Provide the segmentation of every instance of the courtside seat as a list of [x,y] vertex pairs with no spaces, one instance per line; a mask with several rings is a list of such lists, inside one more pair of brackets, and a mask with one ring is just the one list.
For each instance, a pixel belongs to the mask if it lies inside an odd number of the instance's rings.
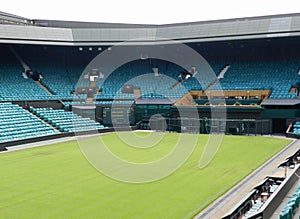
[[256,212],[262,207],[263,203],[264,202],[260,202],[260,201],[256,203],[251,207],[251,209],[245,214],[244,218],[250,217],[252,215]]
[[285,207],[283,209],[280,214],[280,219],[292,219],[294,214],[299,206],[300,198],[300,185],[296,190],[292,196],[289,200]]

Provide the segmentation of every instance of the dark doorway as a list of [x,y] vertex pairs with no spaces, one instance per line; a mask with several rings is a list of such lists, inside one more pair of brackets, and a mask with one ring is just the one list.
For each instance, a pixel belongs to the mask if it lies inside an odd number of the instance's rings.
[[272,132],[275,133],[285,133],[287,128],[286,123],[286,119],[273,119],[272,122]]

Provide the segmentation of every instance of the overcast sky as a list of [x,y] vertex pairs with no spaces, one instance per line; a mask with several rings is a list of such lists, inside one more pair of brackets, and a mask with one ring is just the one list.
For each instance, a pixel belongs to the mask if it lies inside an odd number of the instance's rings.
[[158,24],[188,22],[220,19],[244,17],[278,14],[292,13],[296,13],[300,12],[300,0],[175,0],[171,1],[167,0],[122,0],[62,0],[2,0],[0,7],[0,11],[10,13],[32,19],[66,20],[79,21],[104,22],[121,23]]

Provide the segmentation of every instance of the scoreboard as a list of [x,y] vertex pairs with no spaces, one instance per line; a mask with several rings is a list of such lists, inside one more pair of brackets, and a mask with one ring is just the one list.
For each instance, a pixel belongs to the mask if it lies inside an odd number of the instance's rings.
[[109,106],[102,106],[102,108],[100,111],[101,114],[102,112],[102,121],[103,125],[112,126],[110,125],[119,126],[127,125],[125,126],[134,125],[134,107],[130,105],[111,105]]

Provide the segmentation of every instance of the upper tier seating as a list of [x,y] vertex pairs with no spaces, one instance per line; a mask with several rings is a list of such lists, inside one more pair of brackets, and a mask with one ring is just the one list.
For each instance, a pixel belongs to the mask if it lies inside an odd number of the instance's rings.
[[[171,98],[177,99],[181,97],[191,90],[204,90],[209,84],[215,80],[215,77],[206,77],[203,73],[201,84],[195,78],[191,77],[183,82],[182,85],[178,83],[178,74],[185,69],[173,63],[167,61],[152,59],[151,61],[147,60],[136,60],[123,65],[111,73],[111,75],[107,78],[103,84],[102,83],[101,79],[97,81],[97,85],[102,91],[102,95],[97,95],[97,99],[111,99],[117,97],[122,97],[121,89],[123,84],[131,84],[140,89],[141,97],[144,98]],[[217,74],[221,68],[221,64],[214,64],[212,67]],[[158,69],[158,74],[157,76],[153,73],[152,66],[156,66]],[[134,97],[133,95],[125,94],[124,98],[130,99]],[[199,69],[199,66],[195,65],[191,65],[197,69]]]
[[29,50],[21,49],[15,49],[18,53],[28,65],[32,70],[35,70],[42,74],[41,82],[53,95],[49,95],[48,99],[63,100],[70,100],[87,99],[86,95],[74,95],[72,94],[76,89],[77,86],[89,87],[89,80],[79,80],[85,67],[94,56],[94,54],[86,53],[79,53],[76,47],[74,53],[74,48],[67,49],[63,47],[47,47],[47,49],[40,47],[42,48],[29,48],[35,51],[29,54]]
[[[16,48],[17,53],[21,56],[30,68],[41,73],[43,77],[41,81],[50,91],[52,95],[48,93],[32,80],[23,78],[22,75],[23,68],[12,52],[6,46],[0,46],[0,53],[2,58],[0,61],[0,100],[61,100],[68,101],[70,100],[79,101],[87,99],[87,95],[73,95],[72,92],[78,87],[82,86],[86,87],[90,86],[89,80],[84,78],[83,71],[90,61],[94,58],[97,53],[90,54],[91,52],[82,53],[75,48],[51,47],[44,48],[39,47],[24,49]],[[221,89],[215,86],[209,87],[216,81],[216,77],[208,77],[206,73],[200,71],[201,67],[199,63],[190,63],[189,67],[195,67],[201,77],[200,84],[195,78],[191,77],[181,83],[176,84],[178,80],[178,74],[184,69],[176,64],[167,61],[155,59],[147,59],[145,60],[136,60],[123,65],[111,72],[110,63],[105,66],[99,66],[99,70],[106,75],[110,74],[110,76],[104,79],[98,79],[95,84],[102,93],[95,94],[93,101],[97,101],[117,99],[122,100],[131,100],[136,98],[135,94],[122,93],[121,89],[124,84],[133,84],[139,91],[141,98],[166,98],[177,99],[181,97],[191,90],[200,90],[204,91],[208,88],[214,90]],[[249,56],[249,51],[239,56],[240,51],[238,49],[237,52],[226,56],[226,54],[210,54],[209,63],[217,76],[225,65],[230,65],[230,67],[219,81],[223,90],[272,90],[270,98],[296,98],[298,94],[290,92],[291,87],[300,81],[298,58],[293,54],[282,57],[268,58],[269,53],[262,55],[258,58]],[[158,67],[159,76],[155,76],[152,69],[153,66]]]
[[71,94],[75,90],[77,86],[88,87],[90,83],[86,80],[82,81],[81,80],[79,85],[78,82],[79,77],[80,79],[81,73],[81,68],[79,65],[78,67],[66,68],[62,66],[57,63],[52,63],[50,68],[48,65],[40,66],[36,65],[37,67],[41,72],[44,78],[40,80],[52,93],[56,99],[67,100],[78,99],[83,98],[84,100],[87,96],[77,95],[78,96]]
[[[75,90],[76,84],[81,75],[82,71],[82,66],[65,67],[59,60],[56,62],[52,60],[48,61],[44,60],[40,62],[36,62],[34,59],[30,65],[32,69],[36,69],[42,74],[43,78],[41,79],[41,83],[47,87],[52,94],[52,99],[70,100],[79,98],[81,97],[70,94]],[[86,87],[90,84],[81,85]]]
[[0,103],[0,143],[19,140],[44,136],[58,134],[59,132],[52,127],[46,123],[19,106],[13,104],[9,102]]
[[49,98],[49,94],[35,83],[33,80],[24,78],[22,75],[22,73],[24,70],[21,65],[11,52],[7,47],[0,47],[0,58],[1,56],[0,63],[0,101],[25,100],[41,100]]
[[[230,67],[226,73],[224,78],[220,79],[220,83],[223,90],[273,90],[269,98],[294,98],[297,96],[296,93],[291,93],[289,92],[292,86],[297,84],[300,80],[300,75],[297,74],[299,67],[297,60],[291,60],[287,61],[266,61],[242,62],[233,63]],[[219,89],[215,87],[210,88],[213,90]]]
[[50,95],[44,90],[36,84],[33,80],[29,79],[24,79],[21,75],[21,71],[13,70],[12,68],[8,69],[2,69],[4,68],[0,69],[0,84],[1,82],[0,91],[0,100],[5,101],[29,100],[48,100],[52,99]]
[[[177,89],[172,89],[172,85],[174,85],[177,81],[177,77],[178,73],[183,69],[175,64],[163,61],[156,61],[155,66],[159,67],[158,68],[159,76],[155,76],[152,69],[151,64],[146,60],[135,60],[137,61],[130,62],[121,66],[112,72],[102,85],[102,82],[100,78],[97,82],[99,89],[102,89],[102,94],[96,96],[97,99],[112,99],[116,97],[121,99],[123,96],[123,99],[134,99],[134,94],[125,94],[121,92],[121,89],[124,84],[130,84],[139,89],[142,97],[146,98],[152,94],[152,96],[156,94],[156,98],[166,97],[167,98],[179,98],[187,92],[182,93]],[[111,73],[108,70],[107,73]],[[104,74],[106,73],[104,70]]]
[[104,126],[95,121],[88,118],[84,118],[70,111],[66,111],[62,109],[56,110],[55,110],[51,108],[36,108],[30,107],[30,111],[61,131],[62,132],[77,132],[91,130],[95,130],[102,129],[105,127]]

